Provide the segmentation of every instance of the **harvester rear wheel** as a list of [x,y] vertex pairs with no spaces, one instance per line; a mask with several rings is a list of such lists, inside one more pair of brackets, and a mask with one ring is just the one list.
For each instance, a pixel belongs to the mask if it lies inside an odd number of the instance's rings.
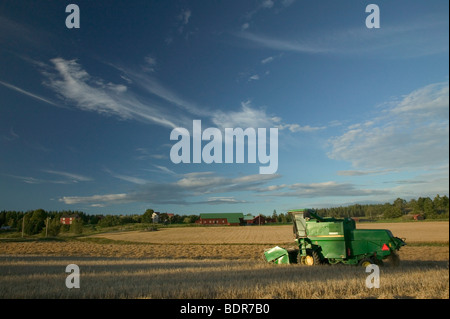
[[366,257],[364,258],[359,261],[359,265],[363,267],[366,267],[370,265],[371,264],[375,264],[375,263],[371,257]]

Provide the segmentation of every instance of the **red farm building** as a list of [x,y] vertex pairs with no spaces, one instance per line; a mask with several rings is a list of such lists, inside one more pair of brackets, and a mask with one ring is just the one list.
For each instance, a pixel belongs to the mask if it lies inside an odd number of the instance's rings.
[[62,224],[71,225],[74,220],[79,218],[78,214],[70,215],[65,215],[67,214],[60,216],[60,223]]
[[243,225],[245,224],[244,217],[243,213],[209,213],[205,214],[200,214],[200,218],[196,221],[196,223],[204,225],[225,225],[234,226]]

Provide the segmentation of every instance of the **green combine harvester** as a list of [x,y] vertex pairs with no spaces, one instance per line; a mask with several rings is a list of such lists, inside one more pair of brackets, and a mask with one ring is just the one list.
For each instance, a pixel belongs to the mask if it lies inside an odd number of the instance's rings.
[[350,218],[341,219],[329,218],[323,218],[317,215],[314,210],[308,209],[288,211],[293,218],[295,242],[299,249],[288,250],[277,246],[264,252],[265,259],[269,262],[280,264],[284,264],[297,263],[312,266],[322,264],[336,264],[341,263],[346,264],[366,266],[370,264],[383,265],[383,260],[390,259],[393,265],[398,265],[399,261],[399,257],[396,253],[402,246],[406,245],[405,240],[393,236],[389,230],[381,229],[372,229],[368,230],[356,229],[355,221]]

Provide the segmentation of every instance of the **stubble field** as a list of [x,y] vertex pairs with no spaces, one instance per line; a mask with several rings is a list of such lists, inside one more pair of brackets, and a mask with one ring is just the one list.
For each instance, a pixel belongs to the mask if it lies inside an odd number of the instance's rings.
[[[448,244],[449,222],[421,222],[417,223],[381,224],[358,224],[357,228],[381,228],[390,229],[396,237],[406,237],[408,245],[400,250],[401,265],[397,267],[388,264],[381,268],[380,288],[368,289],[365,284],[367,274],[363,268],[342,265],[309,267],[298,265],[275,265],[266,263],[262,257],[263,251],[276,245],[287,247],[293,245],[292,226],[212,227],[197,227],[167,228],[154,232],[122,232],[103,234],[67,241],[42,241],[0,242],[0,298],[169,298],[194,299],[277,298],[284,299],[327,298],[449,298]],[[77,264],[80,268],[80,289],[68,289],[65,285],[66,276],[65,267],[70,264]]]

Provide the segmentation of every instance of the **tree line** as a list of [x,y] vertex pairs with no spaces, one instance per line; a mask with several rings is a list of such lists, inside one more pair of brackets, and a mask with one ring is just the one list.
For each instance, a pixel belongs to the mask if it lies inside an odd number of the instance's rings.
[[408,201],[398,198],[392,203],[362,205],[358,204],[342,207],[327,208],[317,209],[318,214],[322,216],[342,218],[345,217],[357,217],[371,219],[393,219],[397,218],[412,219],[414,215],[419,215],[425,219],[449,219],[449,198],[445,196],[436,195],[433,200],[429,197],[421,197]]
[[[135,223],[148,224],[153,223],[153,209],[147,209],[143,214],[121,215],[88,215],[81,211],[46,211],[41,209],[24,212],[18,211],[0,211],[0,228],[21,231],[27,235],[32,235],[45,232],[48,236],[56,236],[61,232],[72,232],[78,234],[82,233],[84,225],[91,225],[97,227],[109,227]],[[343,207],[321,208],[316,210],[320,216],[337,218],[352,217],[366,218],[372,220],[377,219],[410,218],[414,215],[420,215],[425,219],[449,219],[449,197],[437,195],[433,199],[426,197],[421,197],[407,201],[398,197],[393,203],[363,205],[357,204]],[[199,219],[199,215],[184,215],[160,213],[158,217],[158,222],[164,224],[191,224]],[[274,210],[271,216],[260,215],[265,218],[269,218],[276,223],[288,223],[292,222],[290,214],[278,213]],[[64,216],[78,216],[70,225],[61,224],[60,218]]]
[[[37,209],[24,212],[20,211],[6,211],[4,210],[0,212],[0,229],[16,230],[22,232],[27,235],[32,235],[44,233],[50,236],[56,236],[62,232],[70,232],[78,234],[82,233],[84,226],[89,225],[96,227],[109,227],[136,223],[153,223],[152,217],[154,210],[148,209],[142,214],[120,215],[102,215],[104,214],[89,215],[81,211],[73,211],[69,210],[59,211],[46,211],[42,209]],[[171,215],[164,213],[159,213],[159,223],[166,224],[171,224],[194,223],[200,217],[197,215],[181,216],[177,214]],[[70,217],[77,216],[70,225],[62,224],[61,217]]]

